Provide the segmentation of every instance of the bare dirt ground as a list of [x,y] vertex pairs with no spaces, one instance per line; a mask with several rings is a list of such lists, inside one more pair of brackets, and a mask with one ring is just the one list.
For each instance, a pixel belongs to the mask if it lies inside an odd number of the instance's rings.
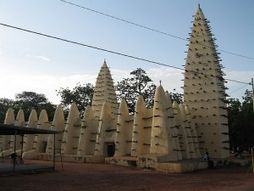
[[177,174],[167,174],[150,170],[124,167],[101,164],[88,164],[64,163],[64,170],[61,169],[61,165],[58,163],[56,172],[47,172],[36,174],[17,174],[9,176],[0,176],[0,191],[80,191],[138,191],[208,191],[254,191],[254,174],[247,173],[247,169],[242,167],[238,167],[222,169],[218,169],[204,170],[191,173]]

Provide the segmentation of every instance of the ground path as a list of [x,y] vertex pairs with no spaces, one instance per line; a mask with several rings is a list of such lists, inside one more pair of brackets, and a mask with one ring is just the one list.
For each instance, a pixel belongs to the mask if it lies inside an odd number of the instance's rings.
[[178,174],[167,174],[143,169],[131,168],[100,164],[88,164],[64,163],[64,170],[61,169],[61,165],[57,164],[57,172],[48,172],[37,174],[20,174],[9,176],[0,176],[0,190],[7,191],[65,191],[116,191],[179,191],[254,191],[254,175],[246,172],[246,168],[238,167],[223,169],[205,170],[192,173]]

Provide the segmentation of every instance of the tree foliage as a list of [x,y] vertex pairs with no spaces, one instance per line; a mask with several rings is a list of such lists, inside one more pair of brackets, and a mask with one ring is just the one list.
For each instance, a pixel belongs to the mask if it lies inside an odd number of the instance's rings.
[[178,103],[178,104],[183,103],[183,94],[176,92],[175,93],[175,89],[174,88],[174,92],[170,92],[169,95],[172,101],[174,101]]
[[[125,78],[117,83],[116,88],[117,98],[119,102],[121,99],[125,99],[129,107],[130,113],[134,112],[135,108],[135,104],[138,96],[141,95],[143,96],[147,107],[152,107],[153,103],[153,99],[156,87],[153,83],[151,79],[142,68],[138,68],[130,73],[130,77]],[[91,83],[81,85],[79,82],[73,89],[68,88],[60,88],[57,92],[61,98],[61,102],[64,106],[65,110],[65,115],[69,114],[68,113],[68,107],[74,102],[76,103],[78,108],[81,113],[81,117],[83,115],[85,110],[87,106],[91,104],[92,97],[94,92],[94,87]],[[183,99],[182,94],[175,92],[170,93],[171,99],[180,103],[181,103]]]
[[15,111],[19,110],[20,108],[23,109],[25,115],[25,119],[28,120],[28,118],[32,109],[35,109],[37,112],[39,114],[41,110],[45,109],[47,112],[49,119],[50,120],[54,119],[53,118],[56,106],[50,103],[44,94],[40,94],[35,92],[27,91],[23,91],[23,92],[16,95],[15,98],[15,105],[14,107]]
[[0,99],[0,118],[1,122],[3,122],[5,117],[5,114],[8,109],[9,108],[13,108],[15,112],[16,115],[19,109],[23,109],[25,117],[26,122],[27,121],[29,116],[32,109],[34,109],[37,111],[38,115],[42,109],[46,110],[48,114],[49,120],[52,120],[54,115],[55,109],[55,105],[51,104],[45,96],[44,94],[40,94],[33,92],[28,91],[24,91],[20,93],[19,93],[15,96],[15,100],[3,98]]
[[245,149],[254,146],[254,116],[252,100],[247,94],[243,97],[243,101],[242,103],[237,99],[228,99],[228,113],[230,140],[231,149],[236,149],[237,147],[241,149]]
[[73,89],[65,88],[59,88],[61,89],[57,91],[58,95],[60,95],[61,99],[61,102],[64,106],[66,111],[67,109],[68,111],[68,107],[71,103],[75,102],[76,103],[78,108],[82,115],[83,115],[84,112],[86,107],[90,104],[91,104],[92,97],[94,92],[94,87],[93,85],[89,83],[82,85],[79,82]]
[[9,107],[10,108],[14,108],[15,102],[14,104],[14,100],[5,98],[0,98],[0,122],[3,123],[5,118],[5,114]]
[[117,96],[118,100],[123,99],[125,99],[129,107],[130,114],[131,113],[133,113],[135,109],[135,103],[138,96],[141,95],[143,96],[147,107],[151,107],[153,104],[153,99],[156,87],[150,78],[143,69],[139,68],[137,68],[137,69],[131,72],[130,71],[130,76],[129,78],[125,78],[117,83],[116,88]]

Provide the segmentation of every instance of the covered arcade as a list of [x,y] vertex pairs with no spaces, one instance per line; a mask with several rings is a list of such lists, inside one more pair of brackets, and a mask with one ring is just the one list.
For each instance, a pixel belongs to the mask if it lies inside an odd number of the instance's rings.
[[[23,151],[24,135],[29,134],[53,134],[53,141],[52,166],[48,167],[49,166],[45,167],[44,168],[55,170],[55,135],[62,132],[52,130],[36,128],[24,127],[16,126],[12,125],[0,124],[0,135],[4,135],[8,136],[9,135],[13,135],[14,137],[14,144],[13,151],[10,157],[12,160],[11,164],[9,163],[0,163],[0,173],[16,172],[21,171],[29,171],[39,169],[43,169],[43,168],[43,166],[39,165],[27,165],[23,163],[22,154],[23,156]],[[22,162],[21,164],[17,166],[17,154],[16,150],[17,142],[17,136],[21,136],[22,137],[21,146],[20,159]]]

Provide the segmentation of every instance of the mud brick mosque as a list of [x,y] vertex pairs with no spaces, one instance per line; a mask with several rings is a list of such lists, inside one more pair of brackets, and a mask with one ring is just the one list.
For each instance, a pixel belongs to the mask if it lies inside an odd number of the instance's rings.
[[[71,105],[66,121],[61,104],[57,107],[53,121],[49,122],[46,110],[42,110],[38,117],[36,111],[32,109],[28,122],[24,121],[24,114],[21,108],[16,117],[12,108],[6,112],[5,124],[11,124],[36,128],[54,129],[63,132],[56,135],[56,152],[60,154],[63,161],[90,162],[103,162],[127,166],[133,165],[144,168],[151,168],[167,172],[180,172],[191,171],[207,167],[207,163],[201,160],[202,156],[207,152],[213,161],[226,161],[229,156],[229,144],[227,110],[225,101],[226,97],[222,67],[208,22],[199,6],[194,17],[192,31],[190,35],[184,74],[184,103],[178,104],[172,101],[161,85],[157,87],[154,97],[154,104],[152,109],[147,109],[142,96],[137,97],[134,115],[130,115],[125,100],[121,100],[120,105],[117,101],[112,77],[105,61],[103,64],[97,78],[91,106],[87,107],[83,118],[80,118],[80,113],[75,103]],[[52,156],[53,135],[24,135],[23,159],[32,159],[49,160]],[[14,136],[0,136],[1,155],[7,155],[13,151],[14,143]],[[21,148],[18,143],[16,148],[19,153]],[[17,143],[22,140],[17,136]]]

